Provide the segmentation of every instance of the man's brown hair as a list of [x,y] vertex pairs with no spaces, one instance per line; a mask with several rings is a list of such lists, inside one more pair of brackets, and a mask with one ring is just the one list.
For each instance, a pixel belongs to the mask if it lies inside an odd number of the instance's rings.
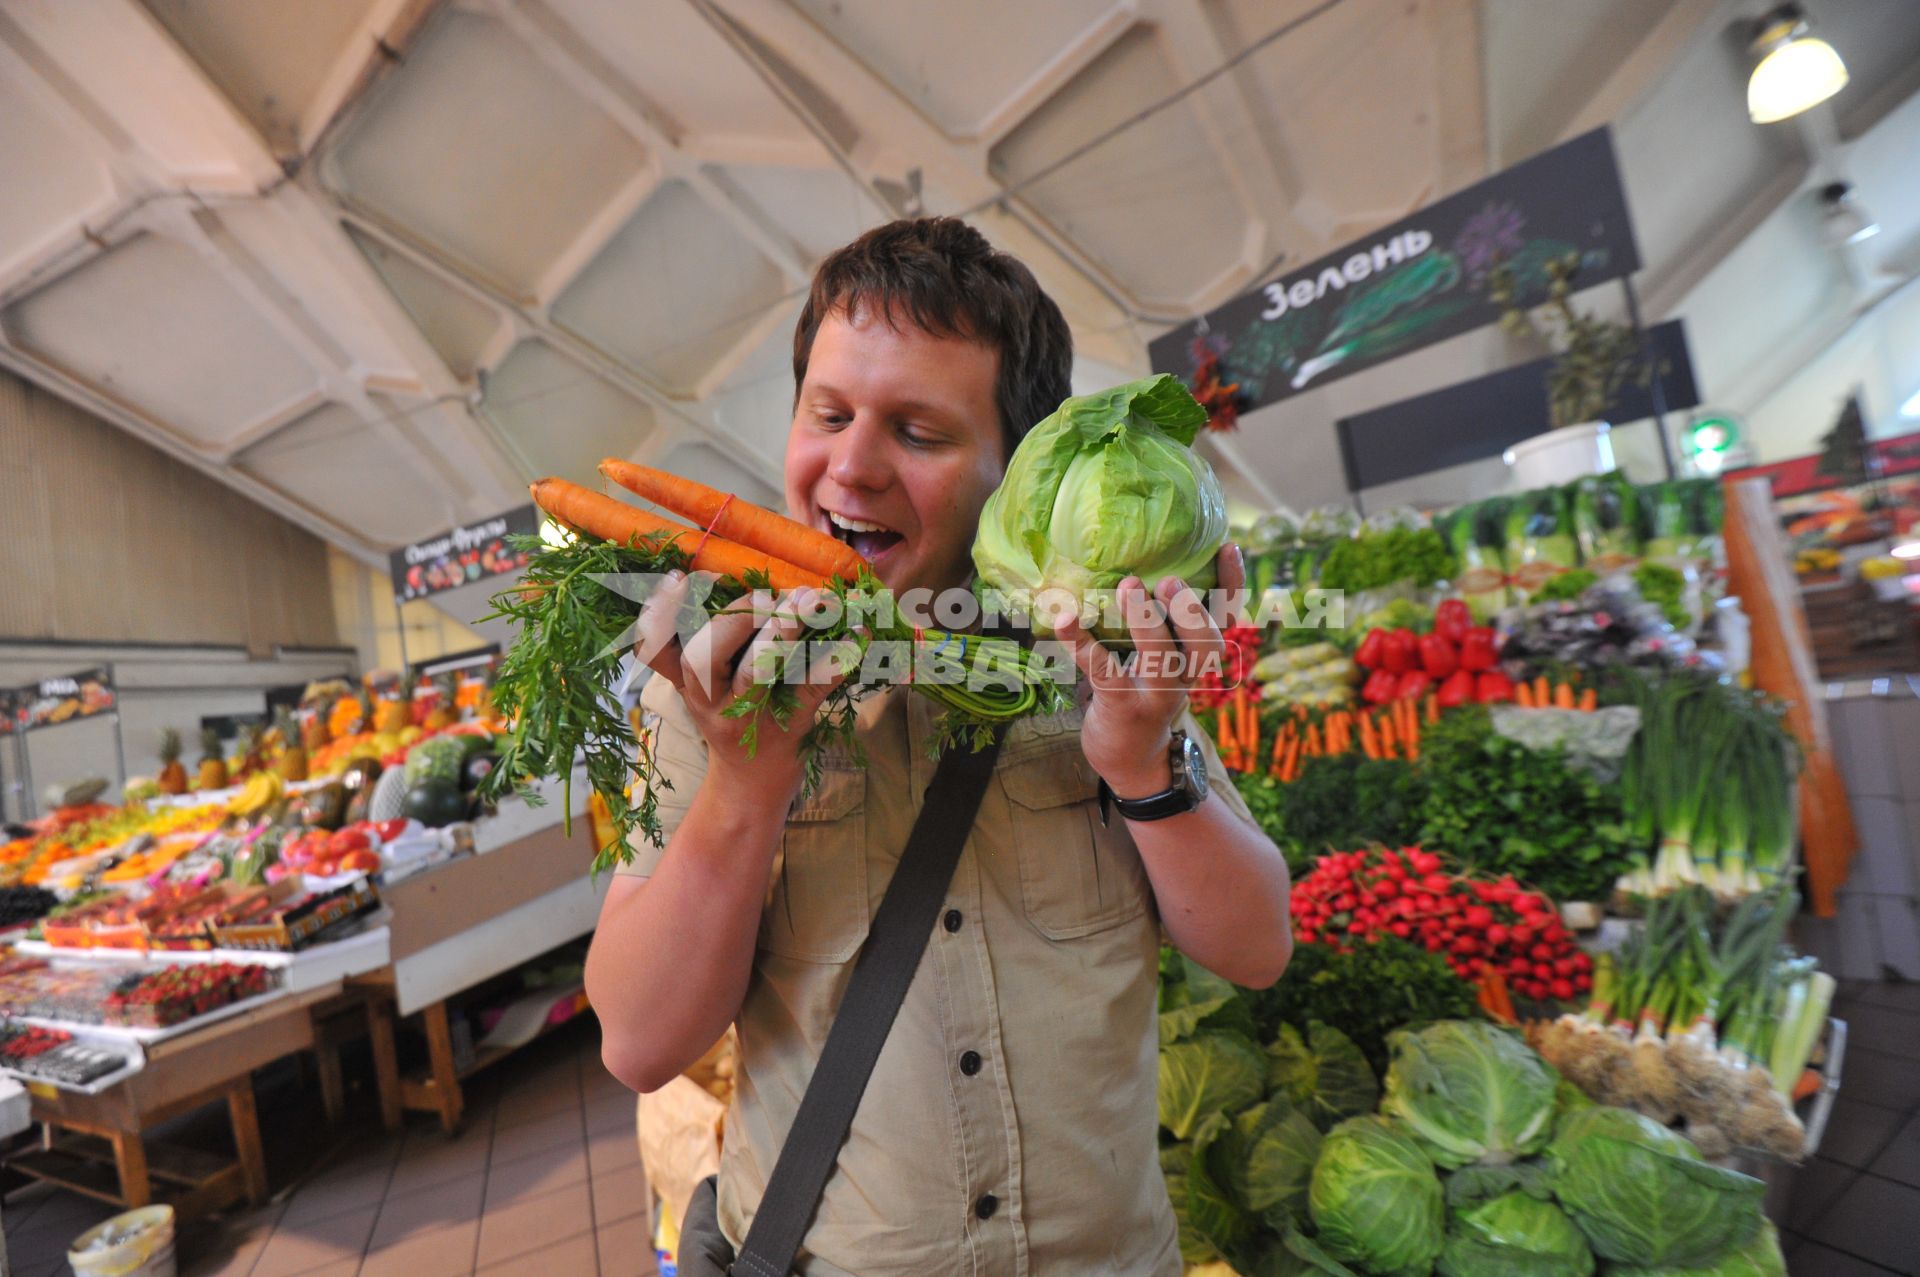
[[796,395],[803,384],[815,335],[824,319],[833,312],[873,314],[893,324],[909,324],[935,336],[960,337],[993,348],[999,355],[995,398],[1009,452],[1033,425],[1052,413],[1071,392],[1072,337],[1060,310],[1019,259],[994,249],[980,232],[957,218],[931,217],[897,221],[875,228],[827,257],[817,270],[795,331],[793,361]]

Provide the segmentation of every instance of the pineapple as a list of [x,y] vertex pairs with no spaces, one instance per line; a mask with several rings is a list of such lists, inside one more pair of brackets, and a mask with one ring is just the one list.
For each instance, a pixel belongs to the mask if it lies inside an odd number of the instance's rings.
[[376,733],[397,733],[410,724],[409,706],[405,699],[397,697],[383,697],[374,703],[372,730]]
[[195,788],[199,790],[216,790],[226,788],[229,784],[228,768],[222,756],[218,734],[213,728],[206,728],[201,737],[203,756],[200,762]]
[[184,794],[188,789],[188,777],[181,761],[182,743],[180,735],[176,729],[168,728],[163,731],[159,752],[163,767],[156,782],[161,793],[172,795]]
[[309,766],[307,752],[289,711],[283,706],[277,715],[277,729],[285,743],[274,762],[273,769],[283,781],[299,781],[307,779]]
[[308,710],[303,714],[300,724],[301,745],[309,755],[325,746],[329,740],[326,721],[323,710]]
[[245,779],[265,769],[265,742],[263,729],[258,724],[250,724],[242,728],[238,761],[233,773],[234,779]]

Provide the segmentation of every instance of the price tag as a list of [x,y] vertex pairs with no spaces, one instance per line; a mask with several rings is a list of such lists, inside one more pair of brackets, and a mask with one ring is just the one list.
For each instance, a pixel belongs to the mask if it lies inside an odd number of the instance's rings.
[[28,1081],[24,1084],[29,1093],[38,1098],[49,1101],[57,1100],[59,1093],[58,1088],[44,1081]]

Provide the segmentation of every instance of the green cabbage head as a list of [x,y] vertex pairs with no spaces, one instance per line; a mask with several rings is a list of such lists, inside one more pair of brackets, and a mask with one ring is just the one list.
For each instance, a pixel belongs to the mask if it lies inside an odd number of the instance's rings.
[[1338,1124],[1327,1134],[1309,1186],[1309,1208],[1320,1246],[1336,1258],[1376,1273],[1427,1277],[1441,1251],[1445,1227],[1444,1193],[1432,1162],[1416,1142],[1383,1117],[1363,1115]]
[[1553,1132],[1557,1076],[1517,1035],[1484,1021],[1442,1021],[1415,1032],[1399,1031],[1388,1037],[1393,1054],[1387,1075],[1381,1112],[1402,1121],[1438,1165],[1450,1169],[1477,1162],[1504,1164],[1543,1150]]
[[1547,1151],[1556,1196],[1600,1257],[1622,1264],[1674,1268],[1710,1266],[1749,1242],[1761,1226],[1764,1185],[1758,1179],[1707,1164],[1684,1137],[1637,1113],[1614,1107],[1593,1107],[1566,1118]]
[[[1149,590],[1170,575],[1203,592],[1215,584],[1214,558],[1227,538],[1228,524],[1223,491],[1210,466],[1190,446],[1208,415],[1179,381],[1165,374],[1069,400],[1025,435],[982,513],[972,553],[983,595],[1003,595],[1006,610],[1032,612],[1036,632],[1048,633],[1048,606],[1085,600],[1089,592],[1110,590],[1128,575],[1139,575]],[[1105,638],[1125,638],[1123,627],[1093,627]]]
[[1702,1267],[1612,1268],[1613,1277],[1788,1277],[1788,1269],[1781,1251],[1776,1230],[1771,1222],[1766,1222],[1748,1243],[1730,1252],[1718,1262]]
[[1442,1277],[1592,1277],[1597,1266],[1585,1238],[1558,1205],[1516,1189],[1463,1209],[1456,1209],[1438,1265]]

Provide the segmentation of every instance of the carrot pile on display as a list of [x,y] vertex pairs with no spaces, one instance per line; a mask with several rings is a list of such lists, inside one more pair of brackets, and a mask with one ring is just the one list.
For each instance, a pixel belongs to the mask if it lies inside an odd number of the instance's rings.
[[1371,759],[1418,760],[1423,728],[1438,721],[1441,705],[1432,693],[1420,700],[1396,700],[1370,709],[1296,703],[1271,732],[1263,732],[1255,695],[1244,686],[1231,692],[1215,713],[1215,734],[1224,767],[1249,774],[1262,770],[1282,783],[1297,779],[1307,758],[1340,755],[1359,750]]

